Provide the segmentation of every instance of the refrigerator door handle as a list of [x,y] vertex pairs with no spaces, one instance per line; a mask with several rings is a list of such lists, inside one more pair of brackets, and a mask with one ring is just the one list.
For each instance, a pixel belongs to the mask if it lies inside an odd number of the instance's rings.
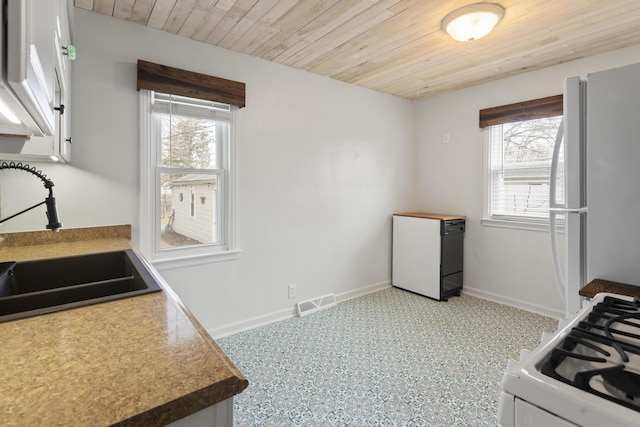
[[549,216],[549,220],[552,251],[553,265],[557,283],[559,288],[561,297],[563,304],[565,303],[566,283],[564,278],[562,272],[560,265],[560,260],[558,248],[557,223],[556,216],[559,211],[551,210]]
[[558,204],[556,200],[557,186],[557,172],[559,160],[560,148],[561,148],[564,131],[564,118],[562,118],[560,123],[555,142],[551,162],[550,180],[549,193],[549,209],[563,209],[567,206]]
[[557,203],[556,199],[557,187],[557,173],[560,150],[562,142],[564,130],[564,117],[560,123],[559,129],[557,134],[552,157],[549,190],[549,221],[554,271],[563,303],[566,303],[566,282],[560,266],[560,260],[558,248],[557,221],[558,212],[567,213],[566,204],[562,205]]
[[556,207],[552,207],[554,208],[549,208],[549,212],[562,213],[579,213],[577,214],[583,213],[587,213],[588,209],[587,207],[577,208],[570,208]]

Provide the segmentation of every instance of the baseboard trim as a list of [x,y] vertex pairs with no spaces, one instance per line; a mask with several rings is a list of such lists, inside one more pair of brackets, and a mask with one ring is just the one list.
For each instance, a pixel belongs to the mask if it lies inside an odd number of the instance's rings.
[[557,319],[562,317],[563,313],[557,310],[531,303],[525,301],[496,294],[486,291],[464,285],[463,292],[469,295],[495,302],[513,307],[538,314]]
[[380,282],[360,288],[342,293],[336,294],[336,298],[338,302],[343,302],[355,298],[359,297],[391,287],[391,280]]
[[208,330],[209,334],[215,339],[219,339],[248,330],[296,317],[295,311],[295,307],[291,307],[262,315],[224,325]]
[[[208,333],[215,339],[219,339],[245,331],[277,322],[297,317],[295,305],[290,308],[275,311],[251,318],[231,323],[214,328],[208,329]],[[338,303],[359,297],[391,287],[391,281],[385,281],[334,295]]]

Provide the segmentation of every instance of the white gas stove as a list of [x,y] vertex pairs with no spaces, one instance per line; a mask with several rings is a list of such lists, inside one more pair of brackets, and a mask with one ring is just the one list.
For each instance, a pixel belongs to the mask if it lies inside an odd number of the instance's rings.
[[524,352],[519,362],[510,361],[502,381],[502,393],[499,409],[499,425],[505,427],[568,427],[572,426],[589,427],[617,426],[622,427],[640,426],[640,300],[625,296],[600,293],[566,325],[530,353]]

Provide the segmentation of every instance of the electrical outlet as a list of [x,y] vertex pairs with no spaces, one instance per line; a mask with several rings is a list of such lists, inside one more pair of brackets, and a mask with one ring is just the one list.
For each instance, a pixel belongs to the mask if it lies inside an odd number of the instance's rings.
[[289,284],[288,287],[288,299],[295,298],[297,294],[296,284]]

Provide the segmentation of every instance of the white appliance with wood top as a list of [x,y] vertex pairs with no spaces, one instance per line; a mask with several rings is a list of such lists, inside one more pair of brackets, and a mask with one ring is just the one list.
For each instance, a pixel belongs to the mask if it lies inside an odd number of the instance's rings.
[[393,215],[392,286],[408,290],[438,300],[447,300],[449,296],[460,295],[463,281],[463,241],[465,226],[465,219],[461,216],[409,212]]

